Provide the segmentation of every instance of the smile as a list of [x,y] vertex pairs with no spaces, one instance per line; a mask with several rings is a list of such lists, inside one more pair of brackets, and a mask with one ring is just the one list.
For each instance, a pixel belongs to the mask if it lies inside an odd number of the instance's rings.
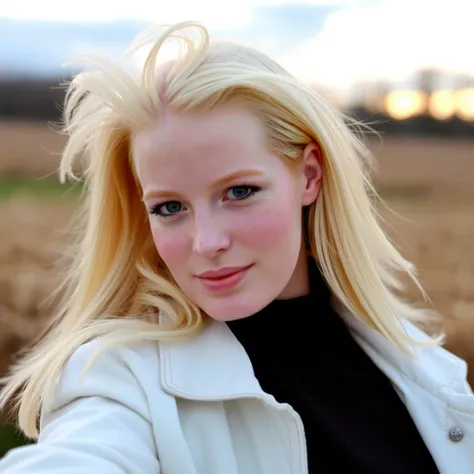
[[253,265],[242,267],[237,267],[221,269],[221,270],[205,272],[197,276],[197,277],[208,291],[212,291],[214,292],[230,290],[236,287],[245,277],[250,269]]

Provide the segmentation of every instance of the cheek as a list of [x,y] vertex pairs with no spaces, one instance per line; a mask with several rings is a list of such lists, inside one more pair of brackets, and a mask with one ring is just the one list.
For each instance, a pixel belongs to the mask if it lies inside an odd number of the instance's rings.
[[186,258],[186,245],[185,240],[181,234],[163,226],[151,229],[154,243],[158,253],[166,265],[172,270],[173,264],[181,262]]
[[300,233],[298,227],[299,225],[298,212],[288,201],[284,204],[269,202],[250,213],[245,220],[236,227],[236,232],[238,236],[238,240],[255,249],[266,251],[271,248],[280,247],[292,242],[294,239],[299,240]]

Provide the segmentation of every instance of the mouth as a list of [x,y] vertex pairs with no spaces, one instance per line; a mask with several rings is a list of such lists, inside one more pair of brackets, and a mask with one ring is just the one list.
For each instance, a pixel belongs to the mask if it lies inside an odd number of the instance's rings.
[[231,267],[223,268],[218,270],[205,272],[196,276],[198,278],[206,289],[213,292],[220,291],[230,290],[236,287],[245,277],[253,264],[248,266],[238,267]]

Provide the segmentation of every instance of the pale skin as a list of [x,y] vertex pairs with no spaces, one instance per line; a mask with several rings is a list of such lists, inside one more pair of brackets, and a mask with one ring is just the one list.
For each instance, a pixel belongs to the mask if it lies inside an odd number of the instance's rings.
[[[237,319],[254,314],[276,298],[290,298],[305,294],[309,291],[309,282],[306,253],[302,235],[302,208],[314,202],[320,192],[322,172],[320,148],[313,142],[305,146],[301,163],[291,168],[268,147],[264,128],[257,118],[245,110],[233,108],[204,114],[183,116],[168,113],[148,129],[133,135],[132,146],[134,164],[143,192],[143,201],[149,215],[150,227],[158,253],[185,294],[212,318],[223,321]],[[207,271],[217,271],[223,274],[203,275]]]

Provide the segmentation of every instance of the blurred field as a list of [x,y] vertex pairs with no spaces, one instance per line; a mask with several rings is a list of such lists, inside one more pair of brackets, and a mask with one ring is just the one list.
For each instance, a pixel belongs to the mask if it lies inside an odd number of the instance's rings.
[[58,133],[53,132],[53,127],[42,123],[16,122],[0,122],[0,177],[17,176],[38,178],[43,177],[55,171],[58,161],[58,156],[64,144],[64,137]]
[[[378,159],[379,167],[376,183],[391,208],[400,215],[381,209],[390,234],[405,255],[418,266],[421,279],[437,310],[442,314],[445,328],[448,333],[448,348],[467,360],[472,365],[470,380],[474,384],[474,242],[474,141],[452,141],[428,139],[382,138],[368,142]],[[14,352],[30,340],[50,313],[50,304],[41,304],[54,288],[59,277],[53,263],[68,237],[61,232],[74,211],[74,196],[62,197],[58,186],[32,180],[48,176],[55,178],[59,152],[64,143],[63,137],[53,133],[43,124],[0,123],[0,203],[0,218],[4,226],[0,239],[0,373],[6,369]],[[29,188],[31,193],[18,192]]]

